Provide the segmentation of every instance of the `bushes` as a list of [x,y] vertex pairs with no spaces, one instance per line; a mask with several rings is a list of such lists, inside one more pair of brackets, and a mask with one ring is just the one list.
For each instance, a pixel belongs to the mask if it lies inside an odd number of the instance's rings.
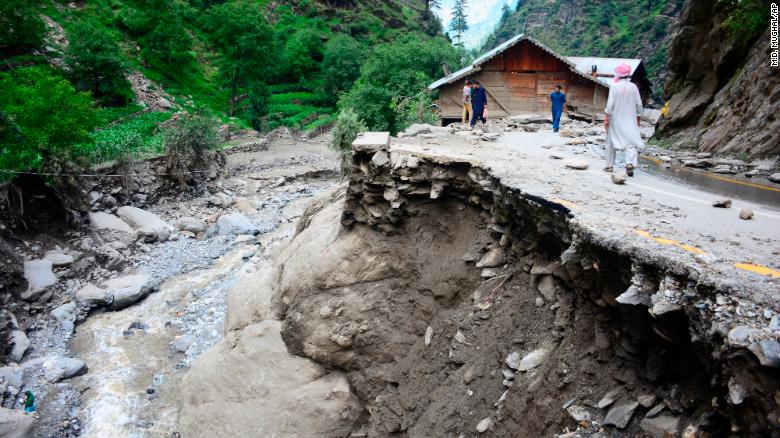
[[31,49],[41,47],[46,33],[46,25],[38,14],[39,1],[33,0],[1,0],[0,5],[0,52],[12,54],[23,53]]
[[71,146],[77,143],[89,141],[89,133],[95,128],[97,121],[92,100],[87,93],[77,92],[71,84],[48,67],[28,67],[16,69],[10,72],[0,72],[0,106],[4,113],[0,119],[3,141],[0,145],[0,168],[23,171],[37,171],[43,168],[48,159],[59,158],[76,161],[84,161],[81,157],[75,155]]
[[332,96],[335,101],[339,93],[345,92],[349,90],[360,75],[360,65],[364,57],[365,51],[364,47],[353,38],[347,35],[337,35],[325,44],[323,65],[322,66],[323,86],[324,92]]
[[341,158],[341,169],[342,175],[347,175],[351,172],[352,162],[352,144],[360,132],[366,131],[366,127],[358,117],[358,116],[352,109],[348,108],[341,111],[336,120],[335,126],[331,133],[330,148],[338,152]]
[[102,104],[112,106],[120,106],[125,104],[133,98],[133,93],[129,82],[126,78],[129,69],[116,40],[109,32],[98,23],[91,21],[86,21],[79,26],[77,30],[70,35],[71,40],[66,57],[66,63],[70,69],[69,76],[78,89],[82,91],[90,91]]
[[218,144],[217,123],[214,119],[207,116],[202,112],[182,116],[175,125],[167,129],[164,133],[164,143],[166,151],[167,167],[172,179],[182,185],[203,179],[212,167],[219,162],[217,158],[221,156],[216,152]]

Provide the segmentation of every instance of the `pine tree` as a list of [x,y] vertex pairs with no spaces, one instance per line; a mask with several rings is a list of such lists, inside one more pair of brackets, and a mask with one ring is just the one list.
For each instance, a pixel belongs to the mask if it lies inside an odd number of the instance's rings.
[[428,12],[441,6],[441,0],[425,0],[425,9],[424,14],[427,14]]
[[453,16],[448,29],[455,34],[457,41],[456,45],[463,47],[463,35],[469,28],[465,11],[467,4],[467,0],[456,0],[453,9]]

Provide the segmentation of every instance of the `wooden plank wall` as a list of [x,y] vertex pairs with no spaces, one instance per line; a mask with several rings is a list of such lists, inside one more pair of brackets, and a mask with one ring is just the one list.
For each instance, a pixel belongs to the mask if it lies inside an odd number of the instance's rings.
[[[569,66],[527,41],[523,41],[482,66],[482,69],[471,77],[481,82],[487,88],[490,117],[505,117],[512,114],[532,112],[550,112],[550,106],[547,97],[559,83],[562,86],[569,102],[577,107],[577,113],[603,112],[609,90],[570,71]],[[440,103],[441,118],[460,118],[462,113],[461,94],[464,80],[460,80],[440,88]],[[596,90],[596,102],[594,107],[594,86]]]

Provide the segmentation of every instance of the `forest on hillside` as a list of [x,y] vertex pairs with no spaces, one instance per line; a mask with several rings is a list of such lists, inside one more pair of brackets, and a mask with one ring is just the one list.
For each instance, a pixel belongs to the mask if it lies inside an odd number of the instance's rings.
[[[362,121],[372,128],[396,132],[413,121],[430,119],[431,98],[424,88],[439,75],[444,61],[455,68],[466,59],[463,51],[452,46],[445,37],[428,1],[309,0],[297,1],[235,0],[98,0],[87,2],[70,2],[55,0],[6,0],[0,6],[0,169],[41,171],[54,159],[84,166],[108,160],[138,158],[166,151],[164,125],[180,110],[210,123],[194,123],[213,134],[219,122],[263,132],[284,125],[309,132],[332,125],[340,108],[360,108]],[[140,94],[149,94],[163,104],[145,102]],[[217,147],[212,139],[205,147]]]

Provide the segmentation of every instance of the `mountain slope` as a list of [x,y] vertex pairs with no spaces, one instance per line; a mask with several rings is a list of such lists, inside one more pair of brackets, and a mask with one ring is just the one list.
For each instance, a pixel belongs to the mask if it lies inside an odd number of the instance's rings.
[[637,57],[643,59],[653,86],[656,98],[660,98],[660,92],[667,75],[666,62],[671,27],[682,6],[683,0],[526,0],[519,3],[517,9],[506,19],[502,20],[495,32],[489,37],[482,49],[486,51],[511,38],[518,30],[529,34],[563,55],[572,56]]

